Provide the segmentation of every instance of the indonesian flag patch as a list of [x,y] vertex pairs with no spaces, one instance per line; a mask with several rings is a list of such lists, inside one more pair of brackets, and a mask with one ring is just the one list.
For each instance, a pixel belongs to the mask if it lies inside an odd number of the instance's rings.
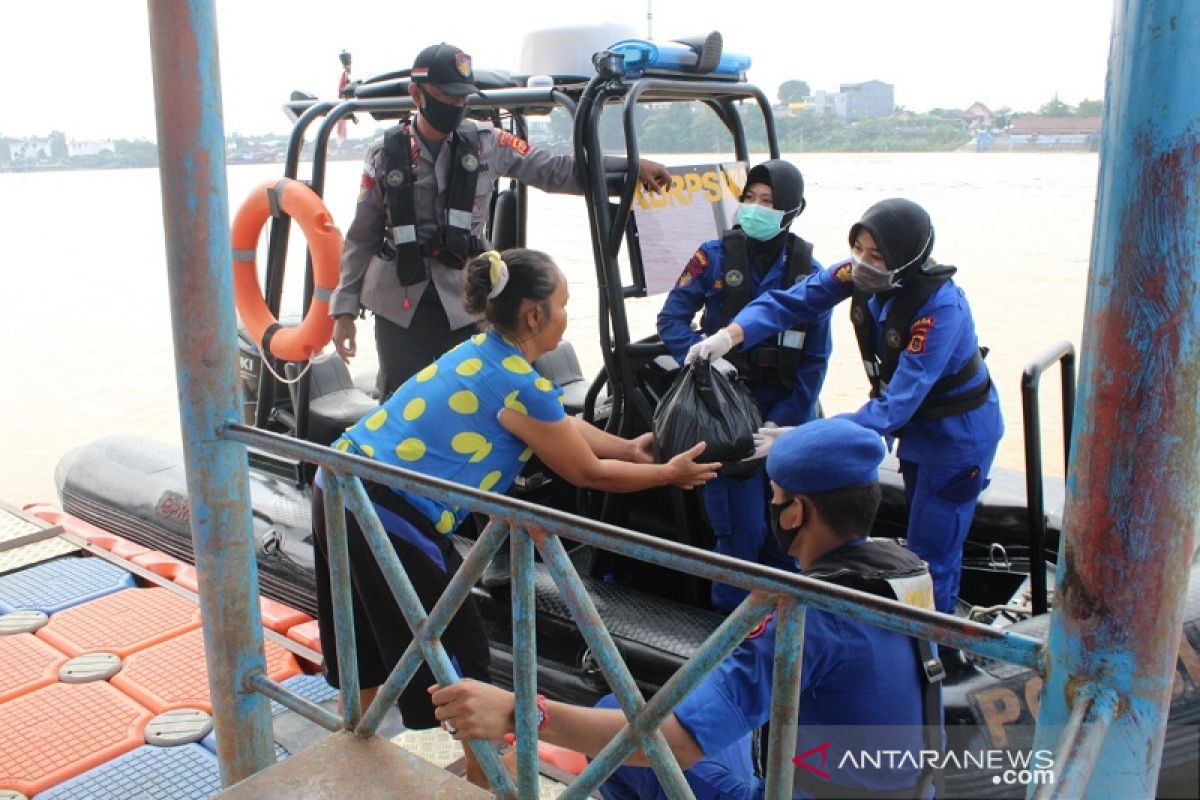
[[916,355],[922,354],[925,350],[928,335],[934,325],[934,317],[926,315],[916,320],[910,327],[910,338],[907,349],[909,353]]
[[702,251],[696,251],[692,258],[688,261],[677,282],[677,287],[683,287],[688,285],[703,274],[707,265],[707,258]]
[[530,146],[528,142],[506,131],[500,131],[497,142],[498,146],[507,147],[515,151],[522,156],[526,156],[530,150]]
[[360,183],[360,187],[357,199],[357,203],[361,203],[369,197],[375,186],[375,180],[369,171],[364,170]]

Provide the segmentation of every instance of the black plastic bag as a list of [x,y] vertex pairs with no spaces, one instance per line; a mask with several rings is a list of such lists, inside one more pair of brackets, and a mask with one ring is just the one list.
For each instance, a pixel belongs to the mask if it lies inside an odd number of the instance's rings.
[[753,435],[763,423],[753,395],[743,381],[737,378],[730,379],[714,369],[708,361],[699,359],[684,367],[660,401],[654,414],[653,427],[657,457],[663,463],[703,441],[708,445],[697,459],[702,462],[723,462],[721,474],[732,477],[746,477],[753,474],[761,467],[762,460],[742,461],[754,453]]

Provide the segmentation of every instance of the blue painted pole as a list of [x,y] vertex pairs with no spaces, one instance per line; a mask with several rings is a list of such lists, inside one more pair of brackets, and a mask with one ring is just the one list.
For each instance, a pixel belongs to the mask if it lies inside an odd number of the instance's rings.
[[536,705],[537,683],[536,605],[534,575],[534,548],[530,532],[523,528],[516,528],[511,538],[512,603],[513,647],[513,679],[515,698],[515,723],[519,797],[535,799],[538,795],[538,762]]
[[1065,799],[1083,797],[1119,703],[1116,693],[1110,689],[1091,684],[1078,693],[1070,717],[1055,749],[1054,780],[1038,784],[1034,800]]
[[346,730],[354,730],[362,717],[361,686],[358,670],[356,627],[353,615],[353,599],[343,492],[335,473],[325,473],[325,485],[322,495],[328,555],[330,591],[332,598],[340,696],[343,725]]
[[1200,90],[1200,5],[1192,0],[1124,0],[1117,4],[1100,159],[1099,193],[1082,350],[1080,397],[1075,414],[1074,463],[1069,475],[1063,553],[1058,564],[1058,594],[1049,632],[1050,659],[1034,747],[1052,749],[1082,686],[1095,682],[1118,693],[1119,707],[1087,789],[1087,797],[1153,797],[1160,765],[1200,503],[1195,487],[1200,484],[1200,247]]
[[792,787],[794,772],[793,760],[796,754],[797,729],[803,661],[804,629],[806,609],[792,600],[781,600],[777,609],[775,628],[776,638],[771,700],[772,705],[765,793],[766,800],[787,800],[792,797]]
[[235,368],[236,340],[216,20],[213,0],[151,0],[148,4],[173,335],[191,522],[210,689],[222,781],[227,786],[274,762],[268,699],[249,688],[249,677],[265,672],[255,556],[252,542],[246,449],[240,444],[220,438],[221,428],[240,419]]

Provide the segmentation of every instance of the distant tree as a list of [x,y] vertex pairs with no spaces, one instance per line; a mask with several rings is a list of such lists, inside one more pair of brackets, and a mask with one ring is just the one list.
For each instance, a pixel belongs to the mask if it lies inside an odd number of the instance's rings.
[[1072,115],[1072,108],[1067,104],[1061,101],[1056,94],[1051,100],[1041,106],[1037,112],[1039,116],[1059,117]]
[[1076,109],[1076,113],[1080,116],[1089,116],[1087,117],[1100,116],[1103,114],[1103,100],[1097,100],[1085,99],[1080,101]]
[[1002,106],[994,111],[994,124],[996,128],[1001,129],[1007,128],[1010,124],[1014,112],[1009,106]]
[[810,85],[805,81],[793,79],[788,80],[781,84],[778,90],[778,96],[781,103],[788,104],[799,101],[811,95]]
[[65,134],[59,131],[54,131],[49,135],[50,151],[50,157],[55,160],[66,160],[69,156],[69,151]]

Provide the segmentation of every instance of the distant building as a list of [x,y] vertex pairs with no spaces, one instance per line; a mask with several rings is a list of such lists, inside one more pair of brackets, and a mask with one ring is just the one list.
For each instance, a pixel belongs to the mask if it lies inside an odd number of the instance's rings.
[[94,140],[82,141],[71,139],[68,143],[68,151],[70,156],[87,156],[96,155],[102,152],[115,152],[115,146],[112,140]]
[[839,93],[845,97],[845,117],[849,119],[863,119],[885,117],[891,114],[895,107],[894,96],[894,86],[877,80],[872,80],[861,83],[851,84],[841,84]]
[[1014,146],[1030,146],[1042,149],[1097,149],[1102,119],[1101,117],[1065,117],[1017,116],[1012,118],[1011,123],[1007,131],[1010,144]]
[[840,92],[836,93],[820,90],[814,94],[810,107],[814,112],[824,114],[833,114],[842,118],[846,118],[846,96]]
[[981,102],[976,102],[963,112],[962,116],[967,125],[968,129],[972,131],[986,131],[992,129],[995,123],[995,114],[988,106]]
[[49,138],[38,138],[37,137],[11,141],[10,146],[11,158],[13,162],[35,162],[49,160],[51,153],[51,142]]

